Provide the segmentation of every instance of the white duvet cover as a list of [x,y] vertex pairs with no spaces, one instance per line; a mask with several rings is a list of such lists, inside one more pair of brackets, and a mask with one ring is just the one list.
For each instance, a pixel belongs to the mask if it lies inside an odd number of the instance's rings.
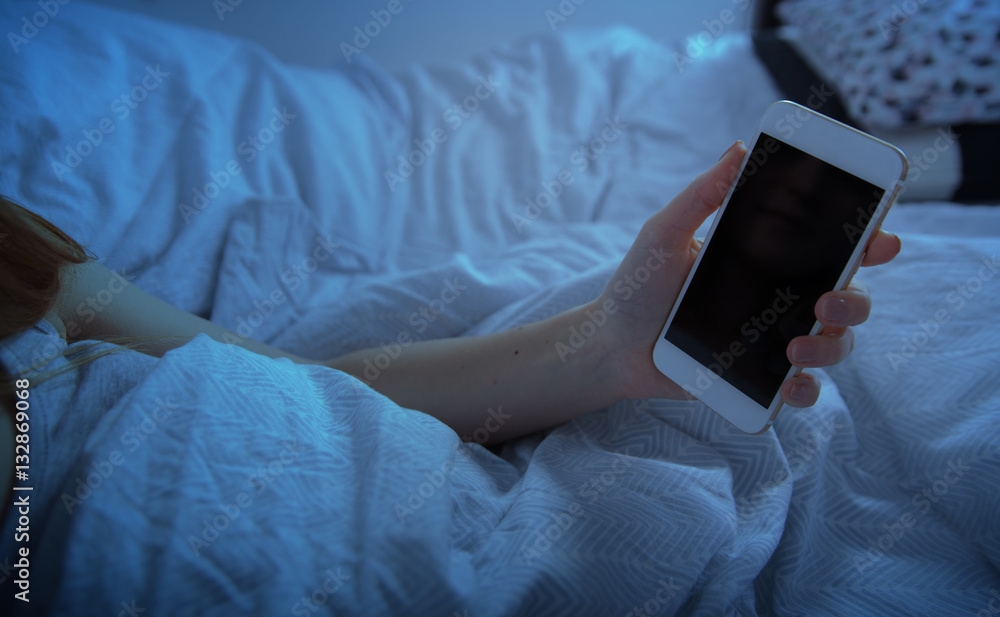
[[[263,614],[551,615],[990,614],[1000,596],[1000,379],[999,208],[903,203],[885,223],[903,237],[903,253],[890,265],[864,274],[876,305],[849,361],[820,375],[824,392],[814,408],[782,414],[773,430],[759,437],[740,434],[698,403],[657,400],[625,402],[493,452],[469,443],[421,412],[401,409],[354,379],[332,370],[273,361],[200,337],[157,362],[122,351],[38,386],[33,393],[31,604],[14,600],[13,571],[4,569],[3,599],[17,614],[104,615],[145,609],[150,614]],[[572,31],[511,44],[472,61],[390,75],[358,57],[346,73],[283,66],[250,44],[76,3],[67,5],[0,69],[0,189],[45,215],[153,294],[260,340],[307,356],[324,357],[397,339],[403,331],[418,339],[489,332],[546,317],[597,295],[642,222],[738,138],[748,139],[763,109],[777,97],[745,34],[726,34],[696,61],[678,68],[670,53],[680,45],[654,43],[628,30]],[[61,347],[45,322],[1,345],[0,360],[15,368]],[[13,30],[32,4],[10,3],[0,8],[2,24]],[[2,543],[6,565],[15,562],[14,516],[7,515]]]

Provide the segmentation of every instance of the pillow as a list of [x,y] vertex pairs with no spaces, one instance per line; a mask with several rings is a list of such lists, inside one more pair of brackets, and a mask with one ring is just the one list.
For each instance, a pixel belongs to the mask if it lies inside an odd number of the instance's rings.
[[947,125],[1000,121],[1000,3],[987,0],[952,1],[943,0],[847,0],[838,3],[826,0],[782,0],[776,10],[785,22],[800,28],[807,55],[814,57],[837,87],[851,116],[869,129],[898,129],[915,125]]
[[[1000,186],[995,181],[995,145],[1000,138],[1000,110],[994,89],[1000,81],[996,34],[1000,31],[999,6],[972,1],[964,3],[976,24],[970,26],[974,32],[989,31],[990,54],[979,61],[952,71],[943,71],[945,80],[969,71],[994,71],[976,91],[958,88],[966,98],[979,96],[964,104],[949,103],[948,109],[962,113],[945,113],[945,92],[897,99],[894,106],[876,109],[883,83],[872,75],[903,74],[899,60],[910,57],[887,40],[864,51],[860,42],[855,50],[862,58],[839,63],[835,44],[824,45],[819,41],[832,40],[844,46],[855,45],[852,39],[878,38],[880,30],[900,41],[907,35],[902,32],[938,9],[937,0],[918,0],[899,2],[885,10],[873,7],[851,0],[835,3],[835,8],[808,0],[782,0],[775,10],[793,23],[776,28],[758,28],[753,35],[756,56],[765,65],[783,96],[845,123],[871,133],[901,148],[910,160],[910,172],[900,198],[905,201],[944,200],[972,203],[1000,201]],[[971,49],[970,41],[963,38],[962,44],[929,46],[919,51],[933,62],[914,74],[913,83],[895,86],[900,93],[927,79],[932,66],[945,62],[944,58]],[[859,107],[858,92],[850,87],[868,78],[874,83],[866,89],[868,107]],[[938,37],[951,37],[950,22],[942,17],[938,27]],[[869,16],[867,29],[857,26],[861,14]],[[950,15],[964,14],[958,6],[947,9]],[[960,96],[949,86],[953,100],[960,101]],[[822,24],[830,32],[817,32]],[[891,116],[893,121],[878,121]]]

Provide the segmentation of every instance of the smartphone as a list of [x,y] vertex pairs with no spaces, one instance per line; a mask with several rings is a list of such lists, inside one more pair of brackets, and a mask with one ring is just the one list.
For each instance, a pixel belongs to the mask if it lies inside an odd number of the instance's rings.
[[782,406],[779,390],[783,382],[801,371],[788,361],[786,350],[792,338],[821,331],[813,309],[822,293],[846,287],[861,262],[869,242],[901,188],[908,166],[905,155],[894,146],[797,104],[781,100],[767,108],[741,164],[740,171],[726,195],[697,258],[653,348],[653,361],[657,369],[742,431],[757,434],[768,430]]

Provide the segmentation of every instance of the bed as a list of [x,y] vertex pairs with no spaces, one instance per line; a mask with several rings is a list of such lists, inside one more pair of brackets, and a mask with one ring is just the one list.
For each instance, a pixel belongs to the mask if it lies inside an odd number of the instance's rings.
[[[903,251],[890,265],[862,273],[875,305],[848,361],[818,374],[824,389],[815,407],[782,413],[770,432],[743,435],[696,401],[631,400],[492,450],[467,441],[420,411],[403,409],[343,372],[264,358],[201,336],[158,360],[127,351],[110,354],[33,387],[31,424],[30,603],[19,601],[15,513],[4,520],[2,584],[5,614],[88,615],[315,615],[995,615],[1000,607],[1000,196],[957,191],[960,147],[953,144],[925,173],[924,199],[914,189],[891,211],[884,226],[902,236]],[[738,138],[748,139],[767,104],[789,95],[765,61],[761,34],[727,30],[677,41],[653,41],[628,28],[560,29],[457,62],[389,74],[360,54],[342,71],[283,65],[252,43],[80,2],[38,19],[39,3],[3,3],[0,18],[14,38],[0,73],[0,190],[47,217],[95,252],[103,263],[152,294],[246,335],[304,356],[322,358],[393,341],[404,332],[419,340],[491,332],[547,317],[598,295],[642,223]],[[0,360],[10,369],[68,362],[54,329],[42,322],[0,345]]]

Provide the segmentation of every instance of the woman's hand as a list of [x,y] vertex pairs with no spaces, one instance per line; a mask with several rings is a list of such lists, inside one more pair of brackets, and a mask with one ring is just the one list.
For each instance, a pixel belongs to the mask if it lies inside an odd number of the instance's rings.
[[[606,306],[615,307],[614,312],[607,311],[607,321],[595,335],[619,398],[689,398],[686,392],[656,369],[652,361],[651,350],[701,248],[701,242],[694,238],[695,231],[721,204],[738,171],[745,148],[741,141],[726,151],[716,165],[698,177],[666,206],[647,221],[603,293],[589,305],[588,311],[597,311]],[[853,282],[847,290],[824,293],[815,306],[816,317],[824,327],[821,334],[794,338],[787,348],[788,359],[796,366],[805,368],[829,366],[842,361],[853,349],[854,337],[850,327],[866,321],[871,307],[871,298],[864,284]],[[787,405],[806,408],[817,401],[820,388],[818,380],[810,374],[802,373],[782,384],[781,397]],[[889,262],[901,250],[898,236],[879,231],[872,240],[862,265],[873,266]]]
[[[443,421],[465,439],[490,444],[527,434],[608,406],[624,398],[688,398],[686,393],[653,366],[651,349],[701,247],[692,236],[704,220],[720,206],[736,174],[745,149],[740,142],[728,150],[713,168],[696,179],[664,208],[647,221],[604,292],[596,300],[546,319],[489,335],[416,342],[398,350],[393,360],[380,347],[357,351],[329,361],[327,365],[366,380],[370,386],[405,407],[421,410]],[[790,343],[788,352],[796,365],[805,367],[824,366],[841,361],[850,351],[854,340],[849,327],[867,319],[871,300],[863,286],[855,285],[846,291],[826,293],[816,305],[817,315],[826,327],[822,336],[799,337]],[[800,375],[782,385],[782,397],[792,406],[808,406],[816,401],[819,391],[818,382],[810,375]],[[880,232],[870,245],[865,266],[888,262],[899,251],[899,239]],[[597,327],[585,337],[580,324],[590,321]],[[365,368],[371,365],[382,367],[377,373]]]

